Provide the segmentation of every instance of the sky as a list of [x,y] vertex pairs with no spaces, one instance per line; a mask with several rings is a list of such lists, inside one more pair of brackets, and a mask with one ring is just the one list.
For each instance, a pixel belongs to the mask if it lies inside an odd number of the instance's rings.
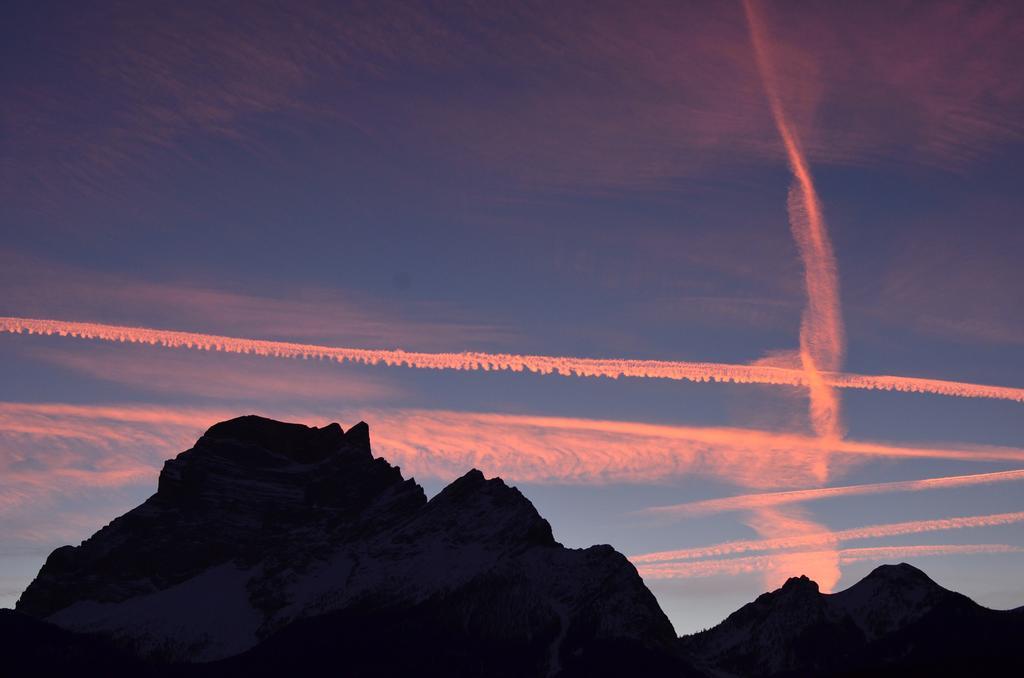
[[567,547],[609,543],[632,559],[680,634],[705,628],[788,577],[807,573],[826,591],[842,590],[882,562],[912,562],[944,585],[997,609],[1024,605],[1024,268],[1024,126],[1024,9],[1017,2],[749,2],[368,2],[13,3],[0,29],[0,508],[0,605],[11,606],[53,548],[83,539],[154,492],[160,467],[218,421],[251,412],[311,425],[369,423],[375,450],[433,493],[472,467],[522,488]]

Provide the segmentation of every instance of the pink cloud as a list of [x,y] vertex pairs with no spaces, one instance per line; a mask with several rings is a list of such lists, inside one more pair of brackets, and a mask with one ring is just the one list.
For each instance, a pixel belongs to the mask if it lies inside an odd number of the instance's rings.
[[[814,437],[754,430],[665,426],[634,422],[408,409],[326,413],[322,411],[260,406],[258,413],[277,418],[323,425],[335,419],[349,423],[362,419],[371,423],[374,452],[401,467],[405,476],[451,481],[472,466],[514,482],[600,485],[607,483],[664,483],[688,476],[711,477],[740,486],[760,488],[806,486],[817,482],[811,466],[820,449]],[[153,489],[163,461],[190,447],[208,426],[241,413],[221,407],[188,408],[155,406],[0,402],[0,512],[4,517],[6,538],[49,541],[81,538]],[[797,549],[821,551],[844,540],[986,524],[1003,524],[1013,516],[955,519],[831,532],[799,514],[770,508],[750,522],[767,536],[763,539],[646,556],[643,561],[655,562],[682,557],[711,557],[764,549]],[[917,448],[844,440],[837,457],[898,459],[939,457],[973,460],[1008,458],[1024,461],[1024,450],[993,448]],[[820,556],[813,570],[820,580],[829,581],[831,561]],[[92,508],[67,507],[71,499]]]
[[[517,482],[600,484],[613,482],[660,483],[690,475],[705,475],[746,487],[789,487],[815,483],[810,463],[819,450],[814,437],[744,429],[663,426],[635,422],[425,410],[370,410],[332,414],[264,407],[259,412],[277,418],[323,424],[336,419],[352,422],[362,418],[372,423],[375,453],[401,465],[407,475],[453,480],[471,467]],[[45,403],[1,403],[0,408],[0,466],[8,479],[14,473],[28,474],[5,486],[13,491],[29,478],[56,493],[70,487],[135,483],[143,467],[151,468],[153,480],[162,462],[190,446],[209,425],[240,414],[222,407],[193,408]],[[845,440],[837,453],[855,458],[949,458],[978,460],[1008,458],[1024,461],[1024,450],[995,448],[917,448]],[[94,483],[78,472],[98,474]]]
[[[795,570],[804,573],[816,581],[824,592],[831,591],[841,577],[838,542],[824,540],[818,543],[819,548],[807,551],[776,554],[774,562],[763,570],[765,588],[772,589],[780,587]],[[827,527],[811,520],[801,507],[767,507],[755,509],[745,522],[766,540],[791,538],[818,535],[828,531]]]

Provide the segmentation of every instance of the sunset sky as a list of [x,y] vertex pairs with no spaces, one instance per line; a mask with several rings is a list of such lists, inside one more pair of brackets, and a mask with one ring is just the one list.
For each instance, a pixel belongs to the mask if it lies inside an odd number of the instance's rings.
[[374,449],[433,493],[474,466],[521,488],[568,547],[608,542],[633,560],[680,634],[708,627],[787,577],[807,573],[827,591],[843,589],[882,562],[910,562],[986,606],[1024,606],[1024,174],[1024,7],[1020,3],[584,2],[375,2],[13,3],[0,27],[0,489],[0,606],[11,606],[54,547],[78,542],[155,491],[159,468],[215,422],[250,412],[314,425],[370,423]]

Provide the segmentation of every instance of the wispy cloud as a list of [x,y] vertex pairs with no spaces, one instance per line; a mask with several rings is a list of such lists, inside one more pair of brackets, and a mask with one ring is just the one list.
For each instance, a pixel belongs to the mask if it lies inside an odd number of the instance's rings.
[[183,394],[224,402],[358,402],[366,405],[396,399],[409,391],[380,375],[326,372],[308,361],[298,361],[288,364],[234,356],[229,359],[224,356],[206,353],[194,354],[161,351],[154,355],[154,349],[140,346],[134,351],[126,351],[121,347],[89,346],[83,351],[55,350],[51,348],[25,350],[33,358],[95,379],[121,384],[149,393]]
[[[665,426],[633,422],[433,410],[385,409],[326,413],[319,411],[260,406],[259,413],[283,419],[323,424],[336,419],[350,423],[362,418],[372,423],[375,453],[401,466],[407,475],[452,480],[473,466],[515,482],[573,484],[662,483],[690,475],[706,476],[744,487],[789,487],[816,482],[810,464],[819,450],[816,437],[742,429]],[[6,510],[27,510],[30,495],[43,503],[91,487],[152,486],[162,461],[189,447],[211,424],[241,414],[223,407],[190,408],[128,405],[87,405],[9,402],[0,404],[0,504]],[[835,453],[857,458],[949,458],[978,461],[1008,459],[1024,462],[1024,450],[1008,448],[920,448],[844,440]]]
[[[20,31],[25,76],[10,80],[2,121],[20,134],[0,164],[7,198],[110,193],[139,182],[159,183],[158,156],[203,163],[189,152],[195,141],[210,138],[236,146],[265,162],[281,162],[282,150],[259,133],[261,120],[276,115],[276,127],[293,131],[318,122],[387,140],[472,167],[513,176],[522,185],[613,188],[659,185],[717,164],[764,160],[775,153],[770,121],[758,105],[757,74],[749,55],[741,13],[733,3],[687,4],[521,3],[514,6],[449,2],[442,8],[401,1],[374,4],[372,13],[353,5],[306,3],[285,10],[271,3],[247,3],[244,12],[197,3],[156,6],[116,2],[101,9],[80,6]],[[1019,134],[1024,87],[1014,81],[1014,46],[1024,20],[1014,3],[949,3],[911,5],[865,4],[772,7],[772,30],[787,45],[779,69],[780,88],[801,122],[810,122],[804,145],[814,160],[863,163],[882,155],[955,166],[971,161],[998,141]],[[47,87],[32,79],[35,53],[57,60],[66,76]],[[412,73],[438,86],[392,94],[387,85]],[[411,106],[388,105],[400,94]],[[494,80],[516,85],[496,89]]]
[[[881,321],[887,326],[913,331],[924,337],[938,337],[959,342],[1014,346],[1024,343],[1024,315],[1010,311],[1024,306],[1024,281],[1019,263],[1024,257],[1024,233],[1017,226],[1019,209],[1012,204],[984,195],[975,195],[962,206],[950,206],[944,214],[910,219],[901,235],[893,234],[890,254],[880,264],[877,274],[869,276],[858,302],[857,312],[866,320]],[[929,238],[918,237],[923,228],[928,230]],[[961,226],[969,222],[975,225],[969,230]]]
[[[820,450],[819,441],[813,436],[743,429],[655,425],[635,422],[519,415],[417,410],[404,410],[372,414],[379,423],[374,434],[386,456],[399,460],[408,471],[433,477],[451,478],[470,465],[520,481],[566,483],[661,482],[691,474],[712,476],[745,487],[775,487],[814,484],[813,461]],[[1024,459],[1024,450],[1009,448],[923,448],[844,440],[834,452],[855,457],[902,459],[913,458],[994,459]]]
[[[823,590],[830,591],[838,582],[841,576],[838,542],[820,542],[821,548],[800,552],[785,552],[776,554],[774,562],[763,570],[765,588],[773,589],[780,585],[795,571],[803,572],[818,582]],[[808,513],[798,506],[766,507],[754,509],[744,522],[763,538],[768,540],[819,535],[829,530],[826,526],[811,519]]]
[[463,310],[449,305],[390,297],[385,305],[380,297],[358,292],[274,282],[266,290],[261,279],[244,288],[237,281],[229,288],[194,280],[158,281],[54,262],[0,247],[0,286],[6,291],[0,303],[0,311],[56,315],[81,314],[114,322],[130,319],[150,320],[188,328],[215,326],[225,333],[258,333],[267,338],[324,342],[343,342],[356,345],[415,346],[428,350],[455,345],[464,348],[483,346],[518,336],[511,327],[468,318]]
[[[811,464],[821,450],[817,437],[754,430],[666,426],[633,422],[486,413],[400,409],[355,410],[335,413],[260,405],[256,412],[281,419],[323,425],[335,419],[349,424],[360,419],[371,422],[374,453],[400,466],[405,476],[450,481],[472,467],[513,482],[595,485],[610,483],[658,484],[698,475],[745,487],[789,487],[816,483]],[[0,402],[0,538],[8,544],[49,544],[79,540],[153,491],[162,462],[187,448],[212,424],[241,414],[223,407],[183,407]],[[764,538],[691,549],[636,556],[636,564],[659,565],[678,559],[716,558],[753,551],[812,551],[815,556],[776,554],[760,568],[771,585],[795,571],[813,574],[825,588],[837,581],[842,558],[837,545],[848,540],[1024,521],[1024,514],[1004,514],[874,526],[833,532],[789,506],[758,507],[748,522]],[[1008,459],[1024,463],[1024,450],[1003,448],[919,448],[843,440],[835,455],[900,459],[940,457],[969,460]]]

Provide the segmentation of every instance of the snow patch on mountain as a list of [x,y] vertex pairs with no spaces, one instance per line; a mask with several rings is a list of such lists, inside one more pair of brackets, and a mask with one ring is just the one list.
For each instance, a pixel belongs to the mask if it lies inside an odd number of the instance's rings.
[[119,639],[129,639],[135,651],[144,655],[174,658],[186,656],[196,661],[207,661],[239,653],[255,643],[263,615],[251,605],[245,586],[248,573],[229,563],[208,570],[182,583],[152,594],[138,596],[116,603],[80,600],[48,617],[47,621],[69,630],[108,634]]

